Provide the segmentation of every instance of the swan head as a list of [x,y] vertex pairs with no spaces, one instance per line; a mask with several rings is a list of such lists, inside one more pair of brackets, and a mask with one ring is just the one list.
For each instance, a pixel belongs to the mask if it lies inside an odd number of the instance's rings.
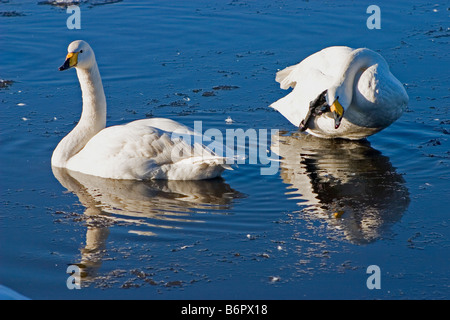
[[84,69],[88,69],[92,67],[95,63],[95,58],[94,53],[92,49],[88,43],[82,40],[76,40],[71,43],[68,47],[68,53],[65,61],[63,65],[58,69],[61,71],[69,69],[73,67]]
[[327,103],[330,107],[330,111],[332,112],[334,118],[335,124],[335,129],[339,128],[341,121],[344,115],[345,110],[349,107],[351,101],[348,101],[347,96],[345,92],[341,92],[342,87],[330,87],[327,91],[326,99]]

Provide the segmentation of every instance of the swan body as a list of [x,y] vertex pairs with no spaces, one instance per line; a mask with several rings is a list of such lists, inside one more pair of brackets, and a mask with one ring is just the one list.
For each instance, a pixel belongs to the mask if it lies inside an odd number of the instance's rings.
[[[292,123],[296,126],[305,125],[304,129],[310,134],[324,138],[343,138],[355,140],[365,138],[389,126],[400,117],[407,105],[409,98],[403,86],[397,78],[390,72],[388,64],[382,56],[375,52],[366,48],[354,49],[342,46],[337,46],[324,49],[308,57],[298,64],[285,68],[277,73],[276,80],[282,89],[294,88],[291,92],[271,105]],[[308,117],[309,108],[322,92],[324,103],[328,109]],[[337,114],[331,110],[336,105],[341,108],[341,112]]]
[[80,40],[72,42],[69,46],[66,60],[59,70],[65,70],[75,66],[82,91],[83,108],[80,120],[74,129],[60,141],[53,153],[51,161],[53,166],[104,178],[136,180],[166,179],[171,180],[198,180],[214,178],[220,176],[224,169],[229,169],[225,158],[216,154],[200,143],[199,134],[185,126],[169,119],[158,118],[138,120],[124,125],[117,125],[106,128],[106,101],[99,71],[93,50],[85,41]]

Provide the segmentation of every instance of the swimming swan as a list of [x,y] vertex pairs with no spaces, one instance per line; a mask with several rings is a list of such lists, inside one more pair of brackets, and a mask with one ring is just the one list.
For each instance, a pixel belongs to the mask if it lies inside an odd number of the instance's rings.
[[403,86],[390,71],[387,63],[383,57],[374,51],[364,48],[357,49],[341,46],[336,46],[324,49],[308,57],[298,64],[286,68],[276,73],[276,79],[282,89],[294,88],[289,94],[272,104],[271,107],[277,110],[301,131],[305,131],[313,135],[324,138],[343,138],[355,140],[365,138],[389,126],[400,117],[407,105],[409,98]]
[[198,180],[214,178],[220,176],[224,169],[229,169],[225,158],[214,153],[200,143],[196,133],[184,126],[169,119],[158,118],[138,120],[124,125],[118,125],[106,128],[106,100],[100,75],[93,50],[86,41],[76,40],[69,45],[65,63],[58,69],[61,71],[75,67],[80,84],[82,93],[83,107],[81,117],[78,123],[72,131],[60,141],[53,153],[51,160],[53,166],[104,178],[138,180],[164,179],[173,180]]

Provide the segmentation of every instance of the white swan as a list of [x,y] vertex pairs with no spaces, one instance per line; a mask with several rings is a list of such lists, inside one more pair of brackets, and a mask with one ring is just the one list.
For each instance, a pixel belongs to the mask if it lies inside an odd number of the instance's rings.
[[200,139],[193,139],[196,134],[188,128],[172,120],[159,118],[139,120],[123,125],[119,125],[106,128],[106,100],[100,75],[93,50],[86,41],[78,40],[71,43],[68,47],[68,54],[64,63],[58,70],[65,70],[75,66],[82,91],[83,108],[80,120],[74,129],[60,141],[53,153],[51,161],[52,166],[71,170],[105,178],[140,180],[160,179],[179,180],[197,180],[214,178],[220,175],[224,169],[230,168],[226,164],[226,159],[214,153],[200,143],[195,143]]
[[270,105],[301,130],[322,138],[363,139],[387,127],[399,118],[408,104],[409,98],[402,84],[393,76],[385,59],[377,53],[366,48],[354,49],[342,46],[337,46],[324,49],[308,57],[298,64],[279,71],[276,75],[276,79],[282,89],[294,88],[291,93]]

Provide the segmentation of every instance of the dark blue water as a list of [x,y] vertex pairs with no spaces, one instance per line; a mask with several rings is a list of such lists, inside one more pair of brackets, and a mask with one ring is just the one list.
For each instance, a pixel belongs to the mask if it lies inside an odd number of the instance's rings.
[[[366,26],[368,1],[282,1],[122,1],[100,5],[102,1],[83,1],[81,5],[81,30],[68,30],[66,7],[31,1],[0,2],[0,78],[1,122],[0,126],[1,196],[0,227],[0,283],[33,299],[130,298],[161,299],[358,299],[449,299],[449,129],[449,29],[448,4],[444,1],[416,4],[404,0],[381,4],[381,29],[369,30]],[[148,117],[168,117],[192,127],[198,119],[206,129],[280,129],[280,155],[284,159],[275,175],[260,175],[261,164],[242,164],[223,175],[223,180],[193,183],[122,183],[52,172],[49,159],[57,143],[73,128],[81,113],[81,94],[74,70],[59,72],[70,42],[79,38],[88,41],[95,51],[108,101],[108,126]],[[296,128],[268,106],[285,94],[274,80],[276,71],[300,61],[307,56],[332,44],[371,48],[384,56],[395,76],[404,84],[410,98],[407,112],[390,127],[363,142],[323,141],[296,134]],[[77,265],[82,271],[81,289],[67,289],[68,265]],[[368,289],[366,282],[369,265],[380,266],[381,289]]]

